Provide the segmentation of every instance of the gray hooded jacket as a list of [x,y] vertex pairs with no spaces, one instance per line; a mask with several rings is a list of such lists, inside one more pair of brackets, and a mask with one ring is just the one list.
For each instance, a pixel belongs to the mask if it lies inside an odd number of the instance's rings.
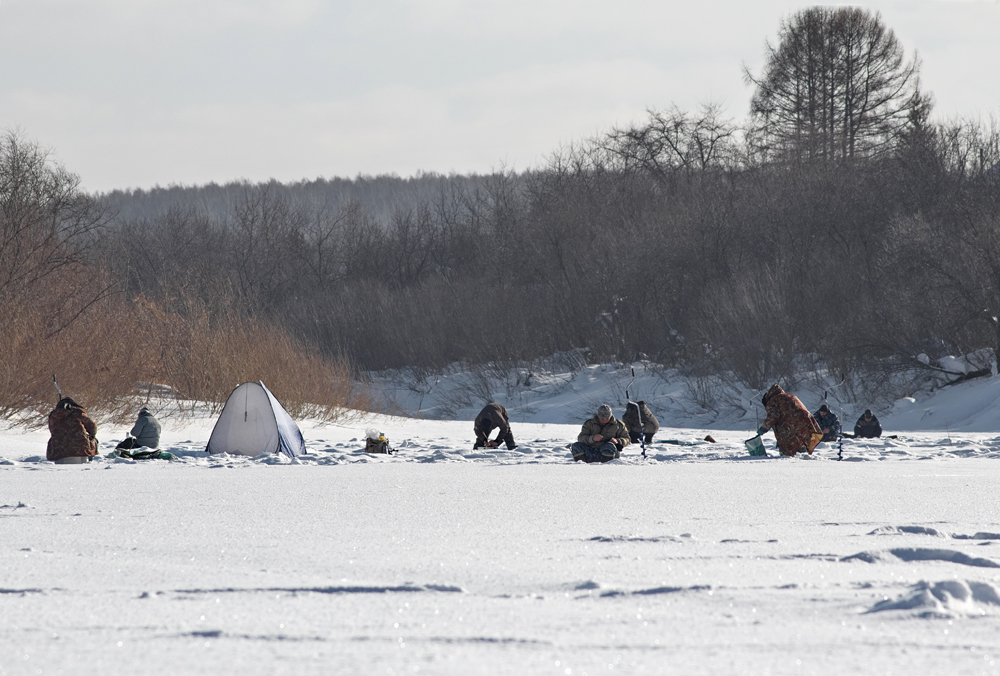
[[145,407],[140,410],[138,418],[130,433],[137,441],[138,445],[150,448],[158,448],[161,429],[161,425],[151,413]]

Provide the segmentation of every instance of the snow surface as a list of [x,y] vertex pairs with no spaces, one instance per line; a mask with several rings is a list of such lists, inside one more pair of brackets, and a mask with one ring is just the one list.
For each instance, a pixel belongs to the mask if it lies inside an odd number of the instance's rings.
[[[765,438],[771,458],[750,458],[741,444],[752,429],[663,428],[644,459],[633,445],[622,459],[602,465],[573,464],[568,451],[580,424],[514,422],[516,451],[472,451],[471,420],[434,420],[372,416],[346,424],[300,423],[310,452],[301,459],[204,455],[213,420],[164,418],[163,449],[177,456],[176,462],[102,458],[85,465],[56,465],[43,461],[47,430],[0,429],[0,674],[599,674],[996,674],[1000,653],[1000,433],[994,401],[997,377],[945,388],[882,420],[893,439],[844,441],[841,463],[836,445],[822,444],[812,458],[777,458],[772,434]],[[390,457],[363,454],[366,427],[378,427],[398,452]],[[129,428],[100,428],[101,452],[109,453]],[[576,407],[616,394],[590,387]],[[958,421],[951,430],[929,431],[928,418]],[[562,415],[549,400],[521,404]]]

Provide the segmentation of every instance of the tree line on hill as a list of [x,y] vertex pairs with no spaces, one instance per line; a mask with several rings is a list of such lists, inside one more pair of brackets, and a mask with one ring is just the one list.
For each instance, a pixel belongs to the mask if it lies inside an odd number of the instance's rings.
[[517,365],[573,348],[587,348],[592,359],[630,360],[643,357],[698,374],[729,373],[754,389],[792,376],[804,359],[823,363],[838,378],[865,379],[875,391],[896,368],[934,368],[918,359],[1000,347],[1000,129],[993,120],[932,120],[933,99],[919,87],[919,64],[877,16],[859,8],[814,8],[800,11],[783,21],[760,74],[744,73],[755,92],[747,119],[728,118],[716,104],[685,112],[675,107],[649,111],[645,120],[560,149],[543,167],[524,173],[319,181],[293,185],[239,183],[158,191],[133,191],[89,198],[104,220],[65,242],[80,264],[100,269],[106,284],[90,292],[153,305],[174,318],[203,318],[208,324],[236,316],[277,327],[326,358],[349,360],[358,371],[409,367],[430,372],[452,363]]

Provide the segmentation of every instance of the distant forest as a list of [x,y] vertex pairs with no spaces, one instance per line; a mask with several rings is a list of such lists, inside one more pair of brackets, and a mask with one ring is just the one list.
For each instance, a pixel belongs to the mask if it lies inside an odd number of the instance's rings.
[[857,8],[814,8],[797,12],[780,23],[777,43],[769,44],[762,73],[743,73],[755,96],[745,119],[729,118],[719,107],[651,109],[644,120],[555,151],[544,166],[526,173],[357,177],[293,183],[247,183],[118,191],[91,197],[104,213],[101,226],[89,234],[88,263],[103,270],[115,295],[179,317],[244,317],[276,326],[326,358],[349,361],[357,372],[403,367],[432,371],[452,363],[512,365],[583,347],[593,360],[649,360],[695,373],[728,373],[755,389],[793,375],[805,360],[823,364],[840,377],[871,377],[902,368],[934,368],[924,359],[1000,346],[1000,130],[994,120],[935,120],[932,95],[920,89],[918,58],[907,54],[879,16]]

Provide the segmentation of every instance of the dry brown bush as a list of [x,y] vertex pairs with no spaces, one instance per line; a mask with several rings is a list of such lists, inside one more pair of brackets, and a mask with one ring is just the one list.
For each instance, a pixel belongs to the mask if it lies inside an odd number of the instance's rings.
[[146,342],[138,339],[130,314],[120,301],[108,299],[98,302],[66,326],[52,330],[55,311],[45,304],[17,302],[9,298],[0,309],[4,319],[3,339],[0,343],[0,359],[3,363],[3,374],[0,378],[0,416],[7,418],[23,418],[30,424],[35,423],[29,411],[45,414],[59,398],[51,380],[55,374],[64,395],[73,397],[102,420],[122,421],[131,416],[137,399],[136,382],[155,382],[149,365],[155,365],[155,350]]
[[143,306],[155,324],[163,328],[158,345],[164,374],[161,382],[175,389],[179,399],[207,402],[218,410],[238,384],[249,381],[263,381],[293,417],[311,416],[330,421],[343,417],[347,409],[364,410],[371,405],[367,395],[353,384],[350,365],[343,360],[333,360],[322,357],[317,350],[301,345],[283,330],[264,321],[231,315],[213,319],[205,312],[197,312],[183,318],[165,313],[152,303],[144,302]]
[[348,363],[321,358],[316,351],[302,347],[278,327],[232,316],[211,323],[204,313],[185,318],[166,313],[154,303],[141,299],[131,305],[118,298],[107,298],[91,306],[68,325],[52,333],[52,324],[59,324],[51,306],[36,298],[30,303],[9,298],[0,302],[3,329],[0,344],[0,417],[38,426],[58,398],[51,379],[55,375],[64,394],[73,397],[100,421],[123,424],[132,420],[138,407],[149,401],[152,392],[172,391],[182,411],[192,411],[191,399],[208,403],[211,410],[219,410],[235,386],[249,380],[262,380],[294,417],[309,416],[331,421],[349,414],[350,409],[367,409],[368,396],[354,385]]

